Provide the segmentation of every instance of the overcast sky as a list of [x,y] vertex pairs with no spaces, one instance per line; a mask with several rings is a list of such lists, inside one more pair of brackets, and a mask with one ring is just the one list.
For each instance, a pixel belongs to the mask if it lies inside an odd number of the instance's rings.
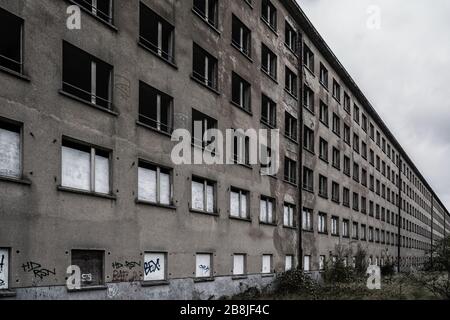
[[[330,47],[380,115],[400,143],[446,206],[450,210],[450,35],[450,1],[446,0],[317,0],[297,0],[303,10]],[[372,5],[380,9],[380,29],[368,28],[367,21],[373,27],[373,16],[367,12]]]

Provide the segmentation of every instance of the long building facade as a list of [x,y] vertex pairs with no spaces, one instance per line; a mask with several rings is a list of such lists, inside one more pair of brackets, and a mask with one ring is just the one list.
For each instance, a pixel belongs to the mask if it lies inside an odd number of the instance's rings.
[[[367,252],[368,263],[382,265],[393,261],[401,269],[423,266],[432,243],[449,234],[449,212],[294,0],[195,0],[191,1],[121,0],[0,0],[0,299],[212,299],[272,282],[276,274],[295,267],[317,274],[344,251],[346,264],[354,264],[358,249]],[[244,158],[234,165],[175,164],[171,153],[180,141],[172,134],[180,129],[193,133],[197,122],[203,134],[207,129],[279,130],[279,172],[261,176],[262,166],[249,163],[247,139],[243,144]],[[206,146],[194,138],[191,151],[195,155]],[[277,152],[271,151],[272,164]]]

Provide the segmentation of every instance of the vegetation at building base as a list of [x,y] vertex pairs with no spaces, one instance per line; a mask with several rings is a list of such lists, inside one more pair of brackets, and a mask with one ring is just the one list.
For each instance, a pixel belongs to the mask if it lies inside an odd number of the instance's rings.
[[368,265],[366,253],[360,246],[350,267],[344,258],[351,252],[341,247],[336,247],[333,263],[325,263],[320,279],[315,279],[313,275],[298,269],[292,270],[279,275],[271,285],[260,290],[256,288],[251,288],[242,293],[230,298],[237,300],[265,299],[284,300],[427,300],[450,299],[450,237],[436,243],[429,255],[428,263],[423,270],[411,269],[407,272],[397,273],[395,264],[392,259],[386,259],[381,271],[382,275],[381,290],[370,290],[367,286],[368,275],[366,274]]

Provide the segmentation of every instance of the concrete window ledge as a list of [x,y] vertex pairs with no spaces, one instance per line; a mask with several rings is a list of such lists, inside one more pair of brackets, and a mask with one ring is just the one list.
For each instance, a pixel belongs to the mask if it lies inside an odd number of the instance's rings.
[[103,194],[92,192],[74,189],[60,186],[58,186],[57,189],[58,191],[76,194],[81,195],[90,196],[94,197],[107,199],[112,200],[117,200],[117,197],[114,195]]
[[22,73],[17,72],[4,67],[0,66],[0,71],[15,77],[19,79],[23,80],[27,82],[31,82],[31,79],[26,75]]
[[275,277],[275,274],[263,274],[262,273],[261,278],[271,278]]
[[248,276],[243,275],[241,276],[236,276],[232,277],[232,280],[243,280],[248,279]]
[[31,181],[25,179],[9,177],[5,176],[0,176],[0,181],[9,183],[13,183],[25,185],[30,185],[32,184]]
[[194,279],[194,283],[212,282],[216,280],[215,279],[214,277],[211,277],[207,278],[198,278]]
[[145,281],[141,282],[141,286],[144,287],[151,287],[162,286],[166,286],[170,284],[171,283],[167,280],[162,280],[160,281]]
[[68,289],[68,292],[74,293],[77,292],[94,291],[97,291],[106,290],[109,288],[105,285],[101,285],[99,286],[83,287],[79,289]]
[[16,296],[16,292],[8,290],[0,290],[0,299],[3,298],[14,297]]

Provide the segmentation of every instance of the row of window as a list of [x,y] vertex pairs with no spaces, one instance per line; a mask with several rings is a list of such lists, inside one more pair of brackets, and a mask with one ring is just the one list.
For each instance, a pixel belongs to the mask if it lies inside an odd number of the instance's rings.
[[[78,266],[81,272],[81,288],[97,287],[105,284],[105,252],[98,250],[71,250],[71,265]],[[143,275],[143,282],[156,282],[161,283],[169,280],[168,265],[169,261],[167,252],[160,252],[150,251],[143,254],[143,261],[138,261],[134,262],[135,266],[140,268]],[[214,254],[205,252],[195,253],[195,265],[194,270],[195,278],[200,279],[213,279],[216,274],[214,266]],[[6,290],[10,288],[10,254],[11,250],[7,248],[0,248],[0,290]],[[248,272],[247,255],[240,253],[233,254],[231,263],[232,269],[232,275],[238,277],[246,276]],[[261,257],[261,269],[258,271],[262,274],[274,274],[273,254],[263,254]],[[291,270],[294,266],[294,255],[285,255],[285,271]],[[116,262],[112,264],[114,270],[120,268],[120,264]],[[29,267],[25,264],[21,267],[26,271]]]

